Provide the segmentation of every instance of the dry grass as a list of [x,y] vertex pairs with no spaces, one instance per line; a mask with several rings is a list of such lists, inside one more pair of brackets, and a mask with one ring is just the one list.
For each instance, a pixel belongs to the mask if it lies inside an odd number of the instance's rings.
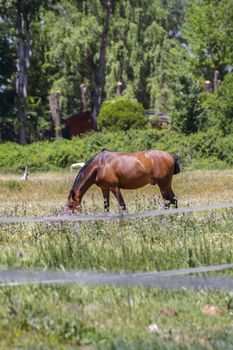
[[[45,215],[51,213],[65,205],[68,194],[76,175],[58,172],[56,173],[48,173],[30,174],[27,182],[21,181],[19,176],[8,174],[0,175],[0,214],[13,211],[17,205],[18,214],[26,210],[29,215]],[[173,189],[179,199],[179,206],[181,207],[212,203],[225,202],[231,201],[233,197],[233,170],[221,170],[217,171],[206,171],[184,172],[173,177]],[[156,203],[161,204],[161,198],[158,186],[153,186],[149,185],[138,190],[134,190],[122,191],[129,211],[136,211],[154,207]],[[103,203],[101,191],[96,186],[92,186],[83,199],[83,206],[86,211],[103,211]],[[113,195],[110,203],[112,211],[119,210]]]

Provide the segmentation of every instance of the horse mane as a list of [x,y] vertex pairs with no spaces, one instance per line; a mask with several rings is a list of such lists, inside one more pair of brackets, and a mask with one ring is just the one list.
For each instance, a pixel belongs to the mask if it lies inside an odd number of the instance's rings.
[[111,151],[105,148],[103,148],[100,153],[97,154],[90,158],[84,165],[80,170],[75,180],[71,190],[70,192],[71,196],[74,192],[74,188],[76,187],[83,177],[84,173],[86,169],[99,155],[105,151],[107,151],[111,152]]
[[101,152],[95,155],[88,160],[80,170],[75,180],[72,188],[71,191],[72,193],[72,189],[73,190],[75,186],[77,186],[79,182],[83,177],[84,173],[86,169],[100,154],[101,153],[107,149],[103,149]]
[[96,155],[94,156],[88,160],[85,164],[80,170],[74,182],[72,190],[75,187],[82,178],[84,174],[84,172],[85,170],[96,157]]

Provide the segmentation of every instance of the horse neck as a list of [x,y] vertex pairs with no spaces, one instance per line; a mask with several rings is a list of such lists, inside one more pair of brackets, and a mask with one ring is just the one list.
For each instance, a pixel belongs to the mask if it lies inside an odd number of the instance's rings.
[[83,175],[82,173],[82,177],[78,183],[77,187],[75,188],[74,189],[76,196],[80,199],[83,197],[86,192],[95,182],[96,175],[97,171],[97,167],[91,164],[91,166],[90,164],[86,170],[85,168]]

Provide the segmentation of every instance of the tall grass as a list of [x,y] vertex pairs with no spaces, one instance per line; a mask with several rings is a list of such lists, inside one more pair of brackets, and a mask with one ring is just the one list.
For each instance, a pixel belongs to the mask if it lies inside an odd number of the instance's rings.
[[[183,290],[179,291],[169,291],[152,288],[128,288],[77,286],[50,286],[0,287],[0,348],[7,349],[107,349],[149,349],[232,349],[233,325],[232,321],[233,309],[232,295],[226,291],[219,292]],[[75,269],[94,269],[100,271],[129,272],[162,270],[228,263],[233,263],[233,211],[230,209],[159,217],[110,222],[57,223],[0,225],[0,265],[2,269],[10,268]],[[32,174],[27,182],[22,182],[15,176],[0,176],[0,215],[22,216],[57,214],[64,204],[74,176],[61,174]],[[232,199],[233,191],[232,184],[233,172],[229,171],[191,172],[181,174],[174,179],[174,189],[180,199],[180,206],[228,201]],[[158,189],[149,186],[140,191],[124,192],[129,211],[152,209],[161,205]],[[99,191],[93,187],[84,199],[84,213],[101,212],[103,204]],[[201,311],[205,305],[215,306],[219,312],[215,315],[206,315]],[[156,324],[158,330],[152,334],[147,327],[151,324]],[[116,203],[112,201],[111,211],[119,211]]]
[[207,213],[199,213],[198,217],[189,213],[180,215],[128,220],[121,222],[108,222],[36,224],[27,225],[23,224],[4,226],[0,232],[0,238],[3,252],[0,256],[0,264],[4,267],[38,267],[74,269],[95,269],[109,271],[140,271],[161,270],[228,263],[233,262],[233,240],[232,236],[233,226],[233,209]]

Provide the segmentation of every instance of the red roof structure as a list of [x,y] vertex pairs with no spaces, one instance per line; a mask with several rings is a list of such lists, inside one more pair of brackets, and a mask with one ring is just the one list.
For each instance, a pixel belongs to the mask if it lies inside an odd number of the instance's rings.
[[76,114],[69,118],[65,121],[65,130],[68,138],[70,138],[89,132],[93,129],[93,119],[91,115],[91,112],[87,111],[86,112],[82,112],[78,114]]

